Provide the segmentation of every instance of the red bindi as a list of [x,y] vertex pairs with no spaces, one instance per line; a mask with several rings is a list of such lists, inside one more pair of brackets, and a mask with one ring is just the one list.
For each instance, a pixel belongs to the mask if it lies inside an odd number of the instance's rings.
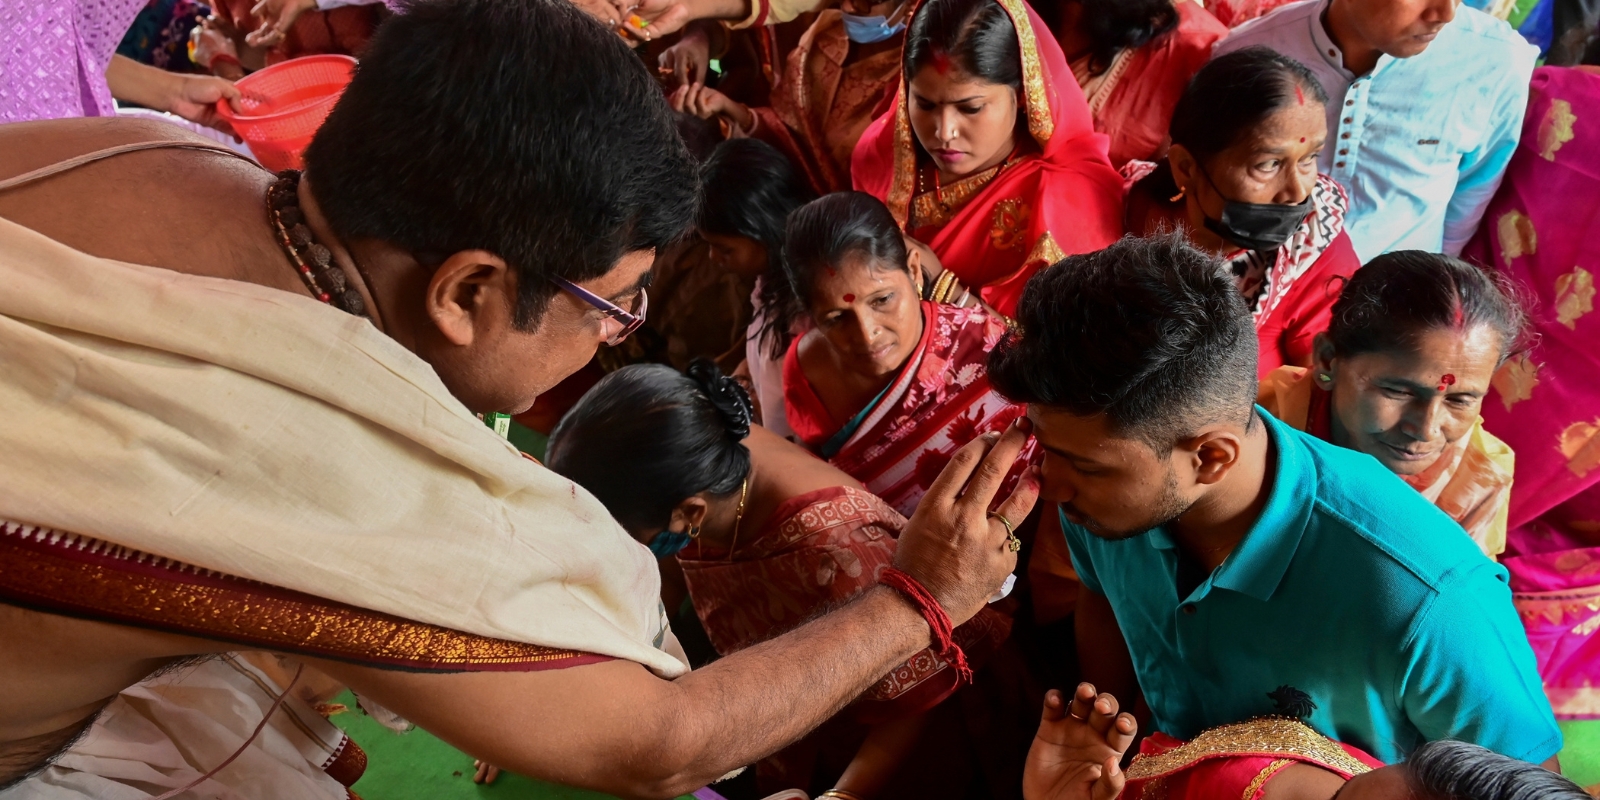
[[857,297],[853,294],[848,293],[843,296],[843,302],[848,303],[853,303]]
[[1299,139],[1300,143],[1305,143],[1306,141],[1306,137],[1302,137]]
[[1456,377],[1452,374],[1447,373],[1442,376],[1437,391],[1445,391],[1447,387],[1452,386],[1456,383]]

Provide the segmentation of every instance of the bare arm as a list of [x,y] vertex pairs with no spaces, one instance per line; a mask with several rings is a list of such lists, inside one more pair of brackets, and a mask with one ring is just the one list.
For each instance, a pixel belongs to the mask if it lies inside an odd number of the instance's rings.
[[[630,797],[671,797],[687,793],[778,750],[828,719],[892,668],[931,643],[928,625],[912,605],[894,590],[875,586],[851,603],[792,632],[734,654],[673,682],[659,679],[635,663],[618,661],[563,670],[527,673],[416,674],[316,661],[319,668],[475,757],[529,776]],[[900,538],[895,563],[924,584],[957,625],[973,617],[1016,565],[1003,526],[987,517],[987,509],[1027,438],[1016,426],[999,439],[989,434],[961,449],[930,490]],[[1024,518],[1033,505],[1038,483],[1030,473],[997,511],[1012,519]]]
[[1137,698],[1139,694],[1138,684],[1127,645],[1107,597],[1080,585],[1074,620],[1076,644],[1083,680],[1114,696],[1124,698]]

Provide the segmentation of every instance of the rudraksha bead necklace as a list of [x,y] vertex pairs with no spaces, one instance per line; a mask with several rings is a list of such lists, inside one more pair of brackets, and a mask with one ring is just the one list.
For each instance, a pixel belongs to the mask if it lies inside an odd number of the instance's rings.
[[347,278],[327,247],[315,241],[300,208],[297,191],[301,175],[299,170],[283,170],[267,191],[267,208],[277,239],[311,293],[316,299],[354,315],[369,319],[362,296],[357,289],[349,285]]

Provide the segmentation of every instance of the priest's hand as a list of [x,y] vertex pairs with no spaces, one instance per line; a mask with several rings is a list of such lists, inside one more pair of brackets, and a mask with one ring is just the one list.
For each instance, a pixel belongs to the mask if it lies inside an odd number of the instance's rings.
[[317,9],[316,0],[260,0],[251,9],[251,14],[259,23],[255,29],[246,35],[246,43],[255,47],[272,47],[280,42],[303,13]]
[[1117,700],[1110,694],[1097,694],[1092,684],[1080,683],[1070,703],[1057,689],[1047,693],[1040,725],[1028,755],[1023,778],[1024,800],[1113,800],[1121,794],[1127,778],[1118,765],[1137,732],[1137,723],[1131,714],[1119,713]]
[[702,25],[690,25],[677,43],[666,49],[658,58],[660,74],[673,75],[679,87],[697,84],[704,84],[709,66],[711,49],[709,36]]
[[1030,470],[997,508],[995,498],[1031,434],[1031,423],[1024,416],[1002,434],[987,433],[958,450],[923,498],[899,539],[894,565],[919,580],[938,601],[956,626],[973,617],[1001,588],[1006,576],[1015,570],[1018,555],[1012,548],[1011,530],[1029,514],[1037,498],[1039,483],[1036,471]]

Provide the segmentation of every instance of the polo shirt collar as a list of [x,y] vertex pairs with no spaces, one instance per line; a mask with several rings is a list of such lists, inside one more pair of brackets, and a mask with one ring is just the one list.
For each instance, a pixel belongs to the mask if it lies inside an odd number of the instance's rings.
[[[1359,77],[1345,67],[1341,48],[1332,38],[1326,29],[1323,19],[1332,0],[1322,0],[1315,12],[1307,16],[1310,29],[1310,35],[1319,55],[1329,67],[1335,70],[1347,81],[1353,82]],[[1394,59],[1386,54],[1381,54],[1369,75],[1375,75]]]
[[1255,410],[1266,425],[1274,461],[1273,468],[1268,477],[1270,484],[1268,499],[1258,520],[1220,567],[1211,576],[1212,586],[1241,593],[1265,602],[1274,594],[1291,563],[1311,519],[1312,510],[1319,488],[1315,470],[1305,446],[1289,428],[1258,406]]

